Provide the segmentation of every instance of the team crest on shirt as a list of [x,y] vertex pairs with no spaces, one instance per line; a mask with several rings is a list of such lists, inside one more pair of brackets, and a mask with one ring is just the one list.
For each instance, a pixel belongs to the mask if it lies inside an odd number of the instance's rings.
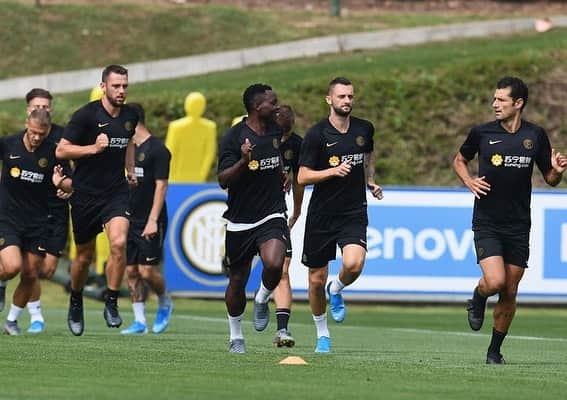
[[293,150],[289,149],[284,152],[284,158],[287,160],[292,160],[294,156],[294,154]]
[[366,142],[364,137],[362,136],[357,136],[355,140],[356,144],[360,147],[362,147],[364,146]]
[[248,168],[252,171],[256,171],[259,167],[259,162],[256,160],[251,160],[248,164]]
[[331,156],[329,159],[329,164],[331,167],[335,167],[339,165],[340,160],[338,156]]
[[126,121],[124,126],[127,131],[130,132],[132,131],[133,127],[133,123],[130,121]]
[[40,158],[38,161],[38,163],[39,167],[43,168],[47,167],[48,163],[48,162],[47,158]]
[[145,159],[145,153],[141,152],[141,154],[140,152],[137,158],[139,162],[143,162]]
[[16,167],[12,167],[10,170],[10,175],[14,178],[18,178],[20,176],[21,172],[20,168]]
[[502,165],[503,161],[503,157],[499,154],[494,154],[491,158],[491,162],[493,165],[498,167],[498,166]]
[[278,139],[274,138],[273,141],[273,145],[274,149],[279,149],[279,143]]
[[4,245],[6,241],[5,242],[5,238],[1,237],[0,240],[0,246],[3,246]]
[[523,141],[523,145],[526,150],[530,150],[533,149],[533,141],[530,139],[526,139]]

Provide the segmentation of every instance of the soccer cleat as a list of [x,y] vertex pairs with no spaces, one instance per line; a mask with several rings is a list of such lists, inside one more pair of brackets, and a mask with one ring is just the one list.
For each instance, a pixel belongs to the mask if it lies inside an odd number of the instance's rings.
[[229,352],[242,354],[246,353],[246,347],[244,339],[233,339],[229,341]]
[[317,339],[316,349],[315,347],[315,353],[330,353],[331,349],[331,339],[326,336],[322,336]]
[[483,324],[484,317],[485,311],[485,307],[480,306],[473,301],[473,299],[467,300],[468,321],[471,329],[475,331],[480,330]]
[[42,333],[44,330],[45,324],[43,321],[35,320],[37,321],[33,321],[27,331],[28,333],[35,334]]
[[149,331],[148,330],[146,325],[138,321],[134,321],[129,327],[121,331],[121,334],[126,335],[145,334]]
[[288,330],[286,329],[281,329],[276,332],[276,334],[273,343],[275,347],[286,347],[290,348],[294,346],[295,345],[295,341]]
[[506,364],[506,363],[501,353],[496,354],[492,353],[488,353],[487,355],[486,364]]
[[152,332],[158,334],[164,332],[167,327],[168,326],[173,309],[173,304],[170,299],[165,307],[159,307],[157,311],[154,323],[152,328]]
[[3,311],[4,307],[5,307],[6,291],[6,281],[0,281],[0,312]]
[[253,324],[256,331],[263,331],[267,327],[269,320],[269,315],[270,317],[268,302],[264,303],[259,303],[254,300],[253,319]]
[[72,334],[76,336],[82,336],[84,329],[84,322],[83,301],[82,297],[75,299],[71,296],[67,319],[68,323],[68,327]]
[[118,328],[122,325],[122,320],[120,316],[118,311],[118,307],[116,303],[107,301],[104,308],[103,315],[107,325],[107,327],[112,328]]
[[326,288],[327,293],[329,297],[329,306],[333,320],[338,323],[344,322],[346,311],[344,300],[341,293],[335,294],[331,294],[330,291],[331,282],[329,282]]
[[19,336],[21,335],[21,331],[19,327],[18,326],[17,321],[12,321],[6,320],[4,327],[4,333],[7,335],[15,336]]

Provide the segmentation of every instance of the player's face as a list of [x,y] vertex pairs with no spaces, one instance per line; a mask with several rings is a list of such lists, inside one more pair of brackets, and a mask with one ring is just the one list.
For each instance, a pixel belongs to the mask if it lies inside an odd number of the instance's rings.
[[126,99],[127,95],[128,83],[128,76],[110,72],[105,82],[102,82],[101,87],[103,91],[106,98],[111,105],[115,107],[121,107],[124,103]]
[[258,113],[260,118],[264,120],[275,121],[277,113],[279,109],[277,96],[275,92],[270,90],[271,91],[266,91],[261,101],[257,106]]
[[502,121],[508,120],[516,116],[520,112],[523,103],[523,99],[517,99],[514,101],[511,96],[511,87],[500,89],[496,89],[494,95],[492,106],[497,120]]
[[49,99],[45,98],[36,97],[36,98],[31,99],[27,107],[27,112],[28,116],[34,109],[43,109],[47,111],[49,113],[51,113],[51,102]]
[[276,117],[276,121],[282,130],[285,136],[289,134],[293,128],[294,124],[294,116],[292,112],[287,108],[280,108]]
[[329,94],[326,98],[327,103],[329,104],[336,114],[345,117],[351,113],[354,101],[354,89],[352,85],[336,84],[331,90]]
[[50,130],[50,126],[43,126],[39,124],[36,120],[32,119],[28,119],[26,122],[26,135],[29,142],[32,148],[35,149],[41,145],[41,144],[47,136]]

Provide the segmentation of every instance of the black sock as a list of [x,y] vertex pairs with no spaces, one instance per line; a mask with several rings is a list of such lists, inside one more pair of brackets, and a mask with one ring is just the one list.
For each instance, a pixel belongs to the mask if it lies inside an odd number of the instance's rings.
[[482,296],[479,291],[477,287],[479,286],[475,287],[473,294],[473,302],[479,305],[485,306],[487,301],[487,297]]
[[277,330],[286,329],[287,331],[287,328],[290,316],[291,310],[287,308],[277,308],[276,310],[277,324]]
[[75,301],[82,301],[83,294],[83,290],[76,291],[71,289],[71,299]]
[[503,333],[498,331],[494,328],[493,327],[492,334],[492,338],[488,349],[488,353],[491,354],[500,354],[500,349],[505,337],[507,333]]
[[110,303],[116,304],[119,292],[115,290],[107,289],[107,302]]

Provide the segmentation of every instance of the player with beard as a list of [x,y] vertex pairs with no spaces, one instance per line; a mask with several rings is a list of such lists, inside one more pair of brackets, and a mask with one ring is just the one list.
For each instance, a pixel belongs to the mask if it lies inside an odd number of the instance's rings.
[[337,243],[342,251],[342,267],[337,278],[327,284],[326,291],[329,296],[331,315],[336,322],[342,322],[345,318],[346,310],[341,291],[356,280],[362,271],[366,255],[366,230],[368,223],[366,193],[366,187],[376,199],[383,199],[382,188],[375,183],[374,126],[368,121],[351,116],[354,99],[354,87],[347,78],[337,77],[329,83],[326,101],[330,109],[330,115],[316,124],[307,132],[301,147],[298,180],[300,185],[314,184],[314,189],[310,200],[306,222],[302,261],[309,269],[309,299],[317,334],[316,353],[327,353],[331,351],[331,340],[327,325],[325,291],[328,275],[328,263],[335,258]]
[[[467,305],[469,326],[476,331],[482,328],[487,298],[498,293],[499,297],[493,313],[494,322],[491,341],[487,351],[486,364],[504,364],[505,360],[500,352],[502,344],[512,322],[516,309],[516,299],[519,283],[528,265],[530,229],[531,225],[530,212],[533,167],[536,163],[546,182],[555,187],[561,180],[567,165],[567,157],[552,149],[547,135],[544,129],[522,118],[522,112],[528,100],[528,86],[517,77],[506,77],[497,82],[492,105],[496,120],[473,127],[453,162],[454,170],[465,185],[475,196],[472,226],[477,257],[482,272],[482,276]],[[468,164],[477,154],[479,162],[479,177],[470,177]]]
[[270,86],[262,84],[253,84],[246,89],[243,95],[243,100],[248,116],[227,131],[221,141],[219,155],[218,180],[221,187],[228,189],[227,211],[223,215],[227,222],[226,231],[224,264],[227,268],[229,280],[225,295],[230,330],[229,351],[235,353],[246,353],[246,348],[241,323],[246,304],[245,288],[250,274],[252,259],[258,252],[263,262],[261,285],[255,296],[254,305],[254,328],[259,331],[265,330],[269,320],[268,298],[280,280],[285,254],[286,242],[289,237],[289,231],[286,221],[282,179],[283,174],[279,149],[281,138],[281,130],[274,120],[278,107],[277,96]]
[[[110,242],[110,254],[106,264],[107,294],[103,315],[108,327],[117,328],[123,323],[118,311],[117,300],[126,265],[126,245],[129,222],[128,202],[129,198],[128,183],[136,185],[134,165],[135,146],[132,138],[138,119],[136,112],[125,104],[128,87],[128,72],[124,67],[117,65],[110,65],[103,69],[101,87],[104,94],[102,99],[87,104],[75,112],[66,128],[57,148],[57,158],[75,160],[74,182],[73,183],[74,193],[71,199],[71,210],[74,236],[77,250],[77,254],[71,265],[71,291],[68,318],[68,326],[74,336],[82,335],[84,328],[83,291],[94,254],[96,236],[104,229]],[[126,167],[127,180],[124,173]]]

